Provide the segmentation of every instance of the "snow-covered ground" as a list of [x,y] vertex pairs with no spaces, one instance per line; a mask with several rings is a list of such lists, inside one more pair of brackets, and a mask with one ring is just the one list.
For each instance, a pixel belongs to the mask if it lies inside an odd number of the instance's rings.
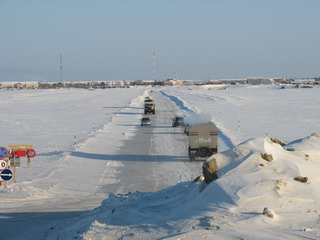
[[[0,91],[0,99],[2,114],[0,121],[1,145],[6,147],[10,144],[32,143],[37,152],[36,158],[32,159],[31,168],[27,168],[25,159],[21,159],[21,166],[17,170],[17,183],[10,182],[7,188],[0,187],[0,239],[44,239],[249,239],[320,239],[320,193],[318,189],[320,165],[320,138],[310,134],[320,133],[319,88],[305,89],[283,89],[278,86],[235,86],[217,89],[194,86],[171,87],[89,90],[73,89]],[[195,183],[191,180],[201,174],[202,162],[190,162],[187,157],[187,139],[180,129],[171,128],[170,121],[174,115],[184,115],[191,124],[212,121],[219,127],[219,154],[215,155],[219,166],[218,179],[208,185],[203,182]],[[143,115],[143,100],[146,95],[154,96],[156,103],[157,114],[151,117],[152,127],[139,127],[139,120]],[[269,137],[275,137],[289,144],[283,147],[270,141]],[[274,159],[270,163],[261,158],[262,153],[272,154]],[[295,182],[295,177],[308,177],[307,183]],[[273,219],[263,214],[264,207],[273,215]]]

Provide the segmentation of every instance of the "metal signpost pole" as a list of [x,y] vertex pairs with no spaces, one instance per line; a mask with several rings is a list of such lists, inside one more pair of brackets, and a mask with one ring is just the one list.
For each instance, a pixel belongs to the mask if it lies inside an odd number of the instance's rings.
[[14,163],[13,176],[13,182],[16,183],[16,157],[14,153]]

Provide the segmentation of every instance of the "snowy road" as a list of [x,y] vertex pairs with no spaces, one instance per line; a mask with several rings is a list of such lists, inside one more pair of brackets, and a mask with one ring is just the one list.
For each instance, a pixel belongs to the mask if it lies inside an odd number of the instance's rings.
[[[190,162],[187,153],[187,137],[183,132],[183,128],[172,128],[171,123],[171,119],[175,116],[180,114],[175,104],[158,92],[152,92],[151,95],[154,99],[156,106],[156,115],[149,115],[152,124],[151,127],[140,127],[138,122],[134,137],[124,141],[124,145],[117,153],[116,159],[122,163],[122,167],[120,169],[120,173],[116,176],[121,181],[116,184],[106,184],[103,188],[106,192],[119,193],[123,193],[137,191],[149,192],[159,190],[175,184],[181,181],[191,180],[194,177],[200,175],[199,168],[201,171],[200,162]],[[144,109],[135,109],[134,114],[130,108],[131,112],[123,112],[122,114],[130,118],[130,115],[142,113]]]
[[[6,229],[1,229],[1,234],[10,233],[13,239],[33,239],[37,236],[49,237],[50,229],[63,226],[70,223],[83,214],[100,205],[101,201],[107,198],[110,192],[115,194],[139,191],[144,192],[152,192],[172,186],[179,182],[191,180],[201,174],[201,162],[190,162],[187,155],[187,138],[182,128],[172,128],[171,119],[175,116],[181,114],[178,107],[165,96],[155,90],[149,94],[154,98],[156,106],[156,115],[149,115],[153,126],[147,127],[140,127],[140,120],[143,115],[143,96],[134,99],[129,107],[124,107],[114,114],[112,122],[76,148],[68,155],[59,161],[60,163],[52,173],[45,177],[42,181],[51,181],[55,179],[51,187],[45,191],[41,188],[38,195],[29,197],[20,202],[14,199],[7,199],[6,213],[1,214],[0,221],[6,222]],[[12,206],[8,202],[15,202]],[[9,222],[4,220],[10,218]]]
[[[143,98],[138,102],[118,113],[112,124],[112,130],[107,130],[101,133],[96,137],[87,143],[84,150],[75,151],[71,155],[78,158],[85,159],[89,159],[94,162],[104,160],[108,168],[104,173],[103,179],[98,192],[104,196],[108,193],[124,193],[136,191],[149,192],[160,190],[173,185],[179,182],[191,180],[201,174],[201,162],[190,162],[187,153],[187,137],[183,132],[183,128],[172,128],[171,123],[171,119],[175,116],[181,114],[175,104],[159,92],[152,92],[150,95],[154,98],[156,106],[156,115],[148,115],[151,120],[151,126],[140,126],[140,120],[143,116]],[[109,149],[108,142],[113,141],[108,132],[113,131],[122,136],[122,140],[121,147],[115,152]],[[94,147],[95,151],[91,151]]]

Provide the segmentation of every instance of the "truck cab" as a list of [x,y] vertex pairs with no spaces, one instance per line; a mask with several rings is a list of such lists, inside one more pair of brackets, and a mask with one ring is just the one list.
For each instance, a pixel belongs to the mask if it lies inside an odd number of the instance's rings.
[[155,105],[153,101],[151,102],[146,102],[144,106],[144,114],[150,114],[148,113],[155,114]]

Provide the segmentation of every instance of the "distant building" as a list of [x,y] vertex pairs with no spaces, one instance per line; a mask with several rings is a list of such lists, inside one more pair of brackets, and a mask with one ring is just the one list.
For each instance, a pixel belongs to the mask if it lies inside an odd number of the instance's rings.
[[316,79],[312,78],[307,78],[303,79],[293,79],[295,80],[291,83],[296,84],[303,84],[312,85],[316,83]]
[[283,83],[286,84],[291,82],[285,78],[273,78],[274,82],[277,83]]
[[164,86],[168,86],[181,85],[183,84],[183,81],[175,78],[171,79],[167,79],[167,80],[163,82]]
[[207,84],[207,82],[203,80],[184,80],[183,83],[185,85],[203,85]]
[[270,78],[256,77],[254,78],[247,78],[247,84],[257,85],[266,84],[274,84],[274,80]]
[[144,86],[155,85],[155,82],[157,81],[153,80],[136,80],[132,82],[131,81],[131,85],[142,85]]
[[237,79],[214,79],[209,81],[209,83],[214,84],[230,84],[234,85],[239,84],[245,84],[247,79],[241,78]]
[[38,82],[0,82],[0,88],[3,89],[14,89],[31,88],[38,88],[39,85]]

